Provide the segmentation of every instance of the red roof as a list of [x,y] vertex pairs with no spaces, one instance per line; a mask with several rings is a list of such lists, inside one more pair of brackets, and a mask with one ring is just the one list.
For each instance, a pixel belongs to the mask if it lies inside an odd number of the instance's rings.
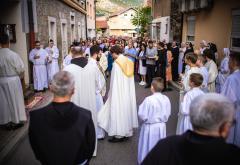
[[108,27],[107,21],[105,20],[100,20],[102,21],[98,20],[96,22],[96,28],[103,29],[107,29]]

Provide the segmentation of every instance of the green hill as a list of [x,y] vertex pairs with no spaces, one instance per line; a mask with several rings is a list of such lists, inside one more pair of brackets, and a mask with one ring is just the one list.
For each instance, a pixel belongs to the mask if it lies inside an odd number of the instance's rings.
[[143,0],[98,0],[96,6],[96,10],[97,8],[96,12],[98,16],[107,15],[108,15],[114,12],[121,10],[125,8],[141,6],[143,5]]

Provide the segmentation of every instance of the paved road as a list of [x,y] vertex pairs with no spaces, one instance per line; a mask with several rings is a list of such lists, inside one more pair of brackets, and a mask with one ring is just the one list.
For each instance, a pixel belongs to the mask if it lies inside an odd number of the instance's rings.
[[[134,136],[130,140],[123,143],[115,143],[117,144],[110,143],[106,140],[98,142],[98,152],[96,157],[92,159],[91,164],[96,165],[135,165],[137,161],[137,149],[139,130],[141,129],[136,129]],[[34,157],[33,153],[29,144],[28,137],[26,136],[18,146],[9,158],[6,165],[38,165],[40,164]],[[176,126],[177,122],[178,104],[179,96],[178,98],[178,93],[175,89],[173,91],[165,93],[171,100],[172,108],[172,112],[169,120],[167,123],[167,136],[175,134]],[[136,90],[137,102],[138,106],[143,100],[147,96],[151,94],[149,89],[145,89],[137,84],[136,86]]]

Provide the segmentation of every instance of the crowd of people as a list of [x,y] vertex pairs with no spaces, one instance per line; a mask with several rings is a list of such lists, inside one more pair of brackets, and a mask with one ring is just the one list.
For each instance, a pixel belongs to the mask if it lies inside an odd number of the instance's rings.
[[[107,140],[114,143],[127,141],[133,134],[134,128],[138,128],[138,118],[142,123],[138,146],[138,164],[204,164],[207,159],[209,164],[214,163],[218,158],[218,162],[239,162],[240,146],[240,96],[238,90],[240,83],[240,53],[230,52],[229,48],[224,48],[222,53],[225,58],[220,58],[215,44],[202,41],[199,46],[200,50],[194,49],[191,42],[178,44],[175,40],[171,43],[152,41],[147,38],[128,39],[112,37],[95,40],[74,41],[69,48],[69,54],[59,61],[59,51],[53,40],[49,40],[49,46],[44,49],[40,41],[35,41],[35,48],[29,53],[29,59],[33,64],[33,78],[35,92],[41,92],[48,88],[54,95],[53,101],[45,107],[31,112],[30,117],[29,136],[31,145],[37,159],[43,164],[88,164],[93,156],[97,156],[97,141],[106,138],[106,132],[111,138]],[[23,101],[22,91],[19,90],[20,82],[19,76],[22,76],[24,69],[23,63],[19,56],[9,49],[9,39],[7,35],[1,35],[0,40],[1,47],[0,52],[0,81],[0,98],[3,102],[3,109],[0,113],[0,124],[6,124],[10,123],[17,124],[26,121],[26,116]],[[176,132],[176,136],[166,137],[166,124],[171,114],[171,103],[169,98],[163,93],[171,90],[170,84],[178,84],[180,90],[178,122]],[[152,90],[152,95],[145,98],[137,110],[135,87],[135,79],[139,81],[139,85]],[[105,87],[110,76],[110,86],[107,94]]]

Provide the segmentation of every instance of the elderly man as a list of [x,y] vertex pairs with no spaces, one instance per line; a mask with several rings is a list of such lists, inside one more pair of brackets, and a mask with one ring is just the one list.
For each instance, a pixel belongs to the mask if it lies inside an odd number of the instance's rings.
[[72,96],[74,92],[74,78],[70,73],[65,71],[61,71],[54,75],[53,79],[50,86],[50,90],[53,92],[54,96],[52,103],[41,109],[30,112],[30,118],[29,135],[30,143],[37,159],[43,164],[55,165],[56,164],[87,164],[90,160],[94,151],[95,145],[95,130],[93,122],[90,111],[77,106],[74,103],[70,102]]
[[24,125],[20,122],[23,122],[27,120],[26,115],[23,96],[23,92],[21,82],[19,76],[23,76],[24,70],[24,65],[22,60],[18,54],[14,52],[9,49],[10,44],[9,41],[9,37],[7,34],[3,34],[1,35],[0,36],[0,68],[0,99],[1,103],[0,114],[0,125],[5,124],[6,124],[7,128],[11,129],[18,128],[18,127]]
[[179,136],[172,136],[167,138],[160,141],[146,157],[142,164],[145,165],[158,165],[162,164],[167,165],[177,165],[175,164],[184,165],[196,165],[229,164],[239,164],[240,160],[240,149],[234,145],[225,143],[225,140],[227,137],[232,124],[233,124],[234,108],[233,104],[225,97],[219,94],[212,94],[201,95],[194,99],[190,106],[190,119],[193,127],[193,131],[190,130]]

